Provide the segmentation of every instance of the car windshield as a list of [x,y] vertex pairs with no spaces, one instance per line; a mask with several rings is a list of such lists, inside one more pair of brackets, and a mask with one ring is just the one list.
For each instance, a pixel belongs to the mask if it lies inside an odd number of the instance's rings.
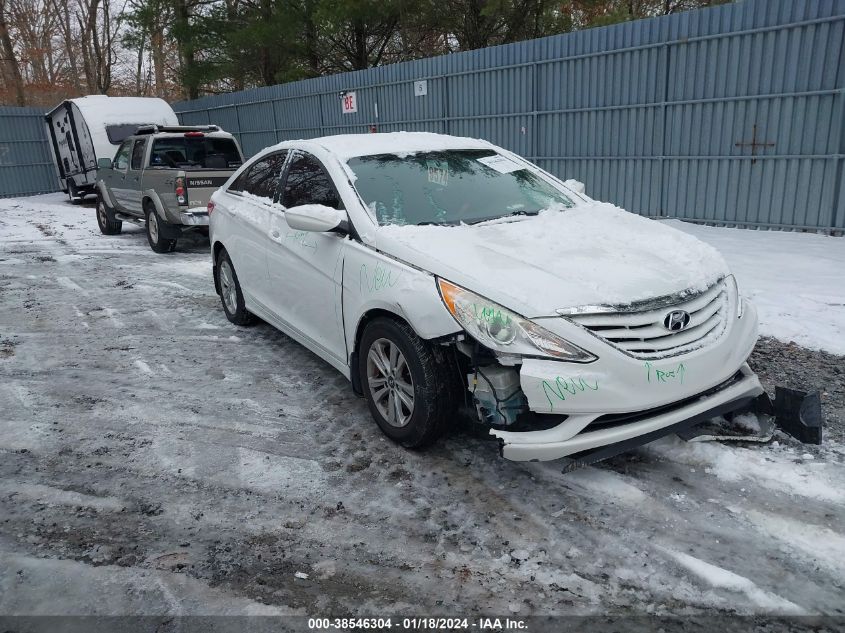
[[374,214],[379,224],[470,224],[513,215],[533,215],[544,209],[556,206],[572,207],[573,203],[568,197],[532,171],[514,161],[491,150],[449,150],[413,153],[407,155],[385,154],[352,158],[347,163],[356,176],[354,185],[361,197]]
[[228,138],[201,136],[185,136],[183,137],[167,137],[155,139],[150,157],[150,166],[189,169],[223,169],[239,167],[242,163],[241,157],[233,140]]

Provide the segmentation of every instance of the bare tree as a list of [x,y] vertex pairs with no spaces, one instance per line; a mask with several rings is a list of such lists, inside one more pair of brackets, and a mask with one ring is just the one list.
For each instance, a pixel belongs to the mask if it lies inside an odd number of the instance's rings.
[[51,0],[51,3],[57,17],[56,22],[59,31],[67,62],[68,72],[72,81],[77,81],[80,76],[78,64],[78,50],[77,41],[73,30],[71,16],[70,2],[59,0]]
[[24,86],[20,68],[10,36],[7,19],[7,5],[6,0],[0,0],[0,54],[2,54],[4,83],[11,88],[15,95],[15,100],[17,105],[22,106],[26,105],[26,96],[24,90]]

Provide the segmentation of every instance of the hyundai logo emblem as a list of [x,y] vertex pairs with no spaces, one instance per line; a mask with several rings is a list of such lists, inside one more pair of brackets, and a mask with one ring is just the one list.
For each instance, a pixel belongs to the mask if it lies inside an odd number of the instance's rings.
[[675,310],[666,315],[663,320],[663,324],[666,329],[675,332],[680,331],[686,328],[689,324],[691,318],[688,312],[681,310]]

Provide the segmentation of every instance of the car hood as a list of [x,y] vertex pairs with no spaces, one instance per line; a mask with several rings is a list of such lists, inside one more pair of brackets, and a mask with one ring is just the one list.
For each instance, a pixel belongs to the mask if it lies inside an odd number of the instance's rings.
[[683,232],[603,203],[591,203],[564,210],[550,210],[531,217],[515,217],[483,224],[451,226],[381,226],[376,232],[374,246],[382,252],[451,281],[528,317],[553,316],[559,309],[598,304],[626,304],[687,291],[701,291],[729,272],[725,261],[715,249]]

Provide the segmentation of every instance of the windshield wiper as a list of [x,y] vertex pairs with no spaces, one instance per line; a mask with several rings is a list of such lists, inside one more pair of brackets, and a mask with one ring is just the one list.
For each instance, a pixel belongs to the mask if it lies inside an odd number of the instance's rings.
[[456,224],[453,222],[431,221],[424,221],[416,223],[417,226],[427,226],[425,225],[434,226],[453,226]]
[[536,211],[515,210],[515,211],[502,215],[493,216],[477,219],[465,223],[471,225],[480,223],[509,217],[514,216],[536,216],[540,212]]

